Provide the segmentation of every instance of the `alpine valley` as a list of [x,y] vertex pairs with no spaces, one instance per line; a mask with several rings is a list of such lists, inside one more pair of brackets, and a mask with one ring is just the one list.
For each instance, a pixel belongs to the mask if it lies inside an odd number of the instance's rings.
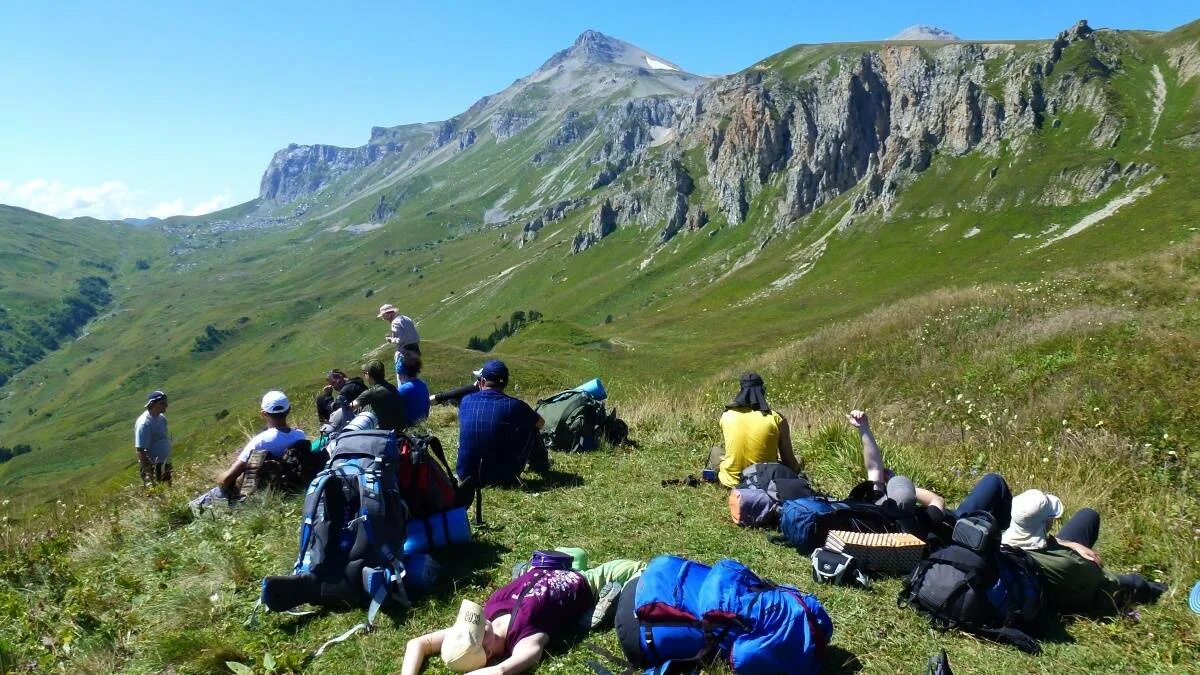
[[[797,45],[726,76],[709,77],[608,35],[589,30],[534,71],[445,121],[372,128],[362,146],[290,145],[269,158],[257,199],[217,213],[136,223],[62,220],[0,205],[0,445],[33,448],[0,464],[6,530],[0,542],[60,542],[65,591],[57,596],[16,562],[0,569],[0,664],[81,672],[215,672],[229,660],[265,671],[388,672],[409,636],[454,613],[454,592],[434,597],[405,624],[361,640],[381,649],[338,648],[320,665],[303,661],[306,646],[357,621],[339,614],[253,633],[240,627],[260,576],[285,571],[300,506],[277,498],[238,515],[193,522],[184,505],[258,423],[255,400],[271,387],[291,393],[302,429],[316,430],[311,400],[328,368],[353,368],[384,345],[378,305],[392,302],[418,322],[430,388],[461,386],[485,356],[467,343],[490,335],[517,312],[540,317],[500,336],[491,351],[512,367],[517,395],[529,401],[600,375],[641,448],[556,458],[560,470],[583,477],[553,493],[499,492],[494,520],[539,513],[544,531],[507,524],[486,533],[488,565],[503,572],[532,548],[568,543],[628,555],[678,551],[714,558],[734,549],[781,581],[808,580],[807,561],[731,526],[722,500],[659,485],[662,479],[697,471],[719,434],[715,420],[743,370],[761,371],[817,481],[843,494],[861,465],[840,413],[863,405],[873,411],[887,455],[917,480],[957,501],[981,471],[1001,470],[1017,486],[1051,485],[1066,502],[1105,511],[1106,564],[1144,567],[1180,584],[1200,574],[1194,449],[1200,444],[1200,309],[1200,21],[1163,33],[1092,28],[1082,20],[1050,40],[971,42],[923,25],[881,42]],[[967,672],[1185,672],[1200,659],[1195,620],[1173,594],[1135,619],[1074,625],[1036,661],[994,645],[953,637]],[[139,535],[113,513],[102,529],[78,525],[140,499],[129,432],[151,389],[169,391],[177,484],[128,517],[157,533],[155,542],[128,543]],[[909,613],[899,619],[888,596],[888,619],[864,618],[835,636],[837,669],[910,672],[948,639]],[[543,671],[588,673],[586,649],[558,646]],[[870,614],[850,589],[821,593],[835,618]],[[430,424],[451,450],[458,426],[441,410]],[[494,579],[450,566],[462,588],[483,589]],[[562,518],[545,521],[550,498]]]

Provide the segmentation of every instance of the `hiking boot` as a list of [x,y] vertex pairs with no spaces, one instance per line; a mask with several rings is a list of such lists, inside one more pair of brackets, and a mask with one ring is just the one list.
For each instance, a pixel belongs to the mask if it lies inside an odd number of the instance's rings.
[[581,627],[590,630],[594,630],[609,622],[614,618],[617,606],[623,587],[621,583],[613,581],[604,585],[600,590],[599,597],[595,606],[590,614],[584,614],[580,621]]

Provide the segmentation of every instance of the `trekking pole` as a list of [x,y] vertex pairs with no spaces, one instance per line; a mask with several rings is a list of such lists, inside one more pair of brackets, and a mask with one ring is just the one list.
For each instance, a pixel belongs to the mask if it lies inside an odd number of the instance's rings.
[[482,513],[482,496],[483,494],[481,476],[482,466],[482,458],[481,458],[477,469],[475,483],[475,526],[482,526],[484,523]]

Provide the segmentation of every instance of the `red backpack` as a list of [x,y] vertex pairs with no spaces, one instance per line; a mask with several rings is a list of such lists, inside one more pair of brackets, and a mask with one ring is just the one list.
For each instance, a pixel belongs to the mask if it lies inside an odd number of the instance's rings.
[[422,518],[469,504],[475,489],[459,484],[447,461],[440,440],[434,436],[422,434],[416,435],[403,434],[399,438],[399,460],[397,464],[398,480],[401,493],[413,518]]

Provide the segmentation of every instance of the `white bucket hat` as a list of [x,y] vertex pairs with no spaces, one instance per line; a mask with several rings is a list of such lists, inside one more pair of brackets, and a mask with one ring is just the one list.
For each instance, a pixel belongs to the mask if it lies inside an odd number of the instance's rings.
[[483,607],[471,601],[463,600],[454,625],[447,631],[442,642],[441,653],[442,658],[448,668],[459,673],[465,673],[487,666],[487,657],[483,644],[484,622]]
[[1061,500],[1056,496],[1032,488],[1013,498],[1011,510],[1011,524],[1002,537],[1002,543],[1018,548],[1029,550],[1041,549],[1046,547],[1047,528],[1050,521],[1063,515],[1064,509]]

